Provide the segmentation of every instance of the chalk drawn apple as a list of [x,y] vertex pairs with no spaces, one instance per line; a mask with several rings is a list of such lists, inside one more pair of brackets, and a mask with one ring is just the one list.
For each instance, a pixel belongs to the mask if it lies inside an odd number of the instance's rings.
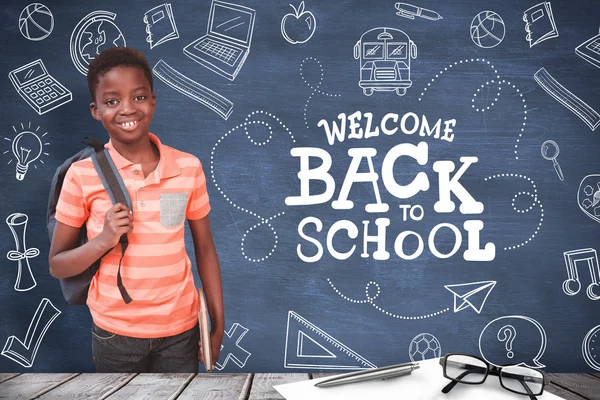
[[305,43],[312,37],[316,29],[316,20],[311,11],[305,11],[304,1],[302,1],[297,9],[293,5],[289,4],[294,10],[294,14],[289,13],[284,16],[281,21],[281,32],[286,41],[292,44]]

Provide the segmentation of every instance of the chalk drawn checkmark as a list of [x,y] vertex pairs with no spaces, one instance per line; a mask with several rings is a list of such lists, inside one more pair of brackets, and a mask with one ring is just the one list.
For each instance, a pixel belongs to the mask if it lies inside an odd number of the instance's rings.
[[8,338],[2,351],[0,354],[18,363],[23,366],[28,368],[32,366],[35,360],[36,355],[43,338],[52,323],[61,313],[47,298],[44,298],[39,305],[31,321],[24,340],[22,341],[13,335]]

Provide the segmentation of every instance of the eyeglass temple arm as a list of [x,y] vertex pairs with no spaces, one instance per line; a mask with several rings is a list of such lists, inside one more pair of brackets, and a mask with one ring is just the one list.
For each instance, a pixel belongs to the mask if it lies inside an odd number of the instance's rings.
[[488,370],[484,368],[476,366],[467,366],[471,368],[470,369],[465,371],[453,380],[441,390],[444,394],[446,394],[452,390],[461,379],[470,373],[474,373],[477,372],[485,374],[485,372]]
[[[522,375],[519,375],[507,373],[503,373],[502,375],[508,378],[514,379],[518,381],[523,386],[530,398],[530,400],[537,400],[537,398],[533,393],[525,382]],[[544,382],[545,384],[545,379]]]

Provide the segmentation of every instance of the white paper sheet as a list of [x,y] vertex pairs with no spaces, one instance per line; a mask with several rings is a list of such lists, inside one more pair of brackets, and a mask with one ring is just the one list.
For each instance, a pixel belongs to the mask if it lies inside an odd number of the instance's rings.
[[[385,380],[374,380],[324,388],[313,387],[315,383],[328,378],[315,379],[273,386],[286,400],[346,400],[371,399],[384,400],[388,399],[401,400],[482,400],[528,400],[528,397],[510,392],[501,387],[497,376],[489,375],[484,384],[476,385],[458,384],[447,394],[442,393],[441,389],[451,381],[442,376],[442,367],[439,363],[439,359],[432,359],[419,362],[420,368],[409,375]],[[542,396],[537,396],[538,400],[553,400],[562,398],[545,391]]]

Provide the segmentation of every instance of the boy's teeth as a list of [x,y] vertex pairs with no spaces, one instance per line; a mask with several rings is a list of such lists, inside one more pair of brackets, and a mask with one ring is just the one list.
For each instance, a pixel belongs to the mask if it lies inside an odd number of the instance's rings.
[[120,124],[124,127],[127,127],[135,125],[137,122],[138,121],[134,121],[132,122],[128,122]]

